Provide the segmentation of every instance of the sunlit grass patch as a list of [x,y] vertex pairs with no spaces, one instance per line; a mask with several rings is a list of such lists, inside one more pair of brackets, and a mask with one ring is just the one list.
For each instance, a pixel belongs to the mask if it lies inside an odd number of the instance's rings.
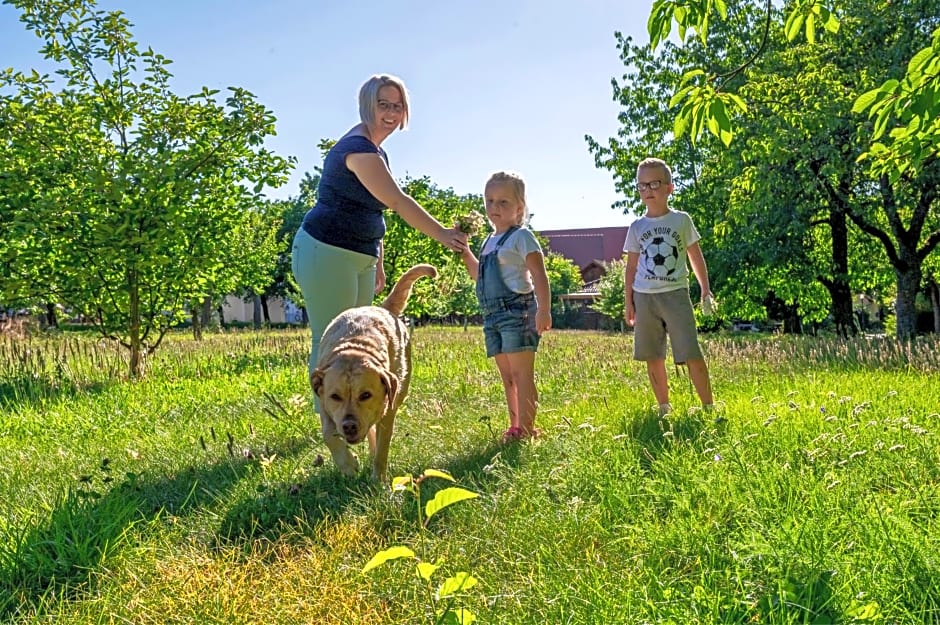
[[[396,425],[390,457],[390,475],[416,475],[428,468],[444,470],[479,497],[437,516],[422,530],[415,500],[372,485],[365,469],[354,479],[343,478],[333,466],[311,407],[305,371],[309,336],[304,332],[216,335],[201,344],[174,336],[150,362],[143,381],[112,379],[76,348],[56,374],[50,366],[62,352],[50,343],[37,371],[0,365],[6,408],[0,415],[0,620],[11,623],[434,622],[412,563],[394,562],[363,575],[364,564],[381,550],[401,544],[427,560],[442,559],[441,577],[469,570],[478,581],[460,603],[486,623],[792,623],[796,622],[919,623],[940,619],[940,442],[939,341],[925,338],[909,345],[787,337],[706,337],[704,345],[723,422],[701,410],[684,369],[668,366],[674,414],[658,418],[643,363],[633,362],[631,335],[556,331],[545,336],[536,361],[542,438],[509,446],[498,440],[508,421],[499,374],[484,354],[480,329],[420,327],[415,330],[415,371],[411,393]],[[446,487],[428,482],[424,501]]]

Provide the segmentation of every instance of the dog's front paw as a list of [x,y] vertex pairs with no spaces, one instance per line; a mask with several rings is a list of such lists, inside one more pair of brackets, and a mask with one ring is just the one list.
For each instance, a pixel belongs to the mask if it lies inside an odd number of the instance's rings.
[[357,475],[359,470],[359,461],[355,454],[346,449],[344,453],[334,456],[334,461],[340,471],[345,475],[349,477],[353,477]]
[[386,472],[373,469],[372,474],[372,480],[379,484],[388,488],[390,487]]

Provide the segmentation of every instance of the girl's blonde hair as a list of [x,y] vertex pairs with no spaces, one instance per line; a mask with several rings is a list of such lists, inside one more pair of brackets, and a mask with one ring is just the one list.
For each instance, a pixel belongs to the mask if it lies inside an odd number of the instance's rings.
[[377,74],[369,78],[361,87],[359,93],[359,111],[361,121],[367,124],[373,124],[375,120],[375,111],[378,104],[378,94],[380,89],[385,86],[392,86],[397,88],[401,94],[403,111],[399,129],[403,130],[407,127],[410,115],[410,105],[408,91],[403,81],[395,75]]
[[525,188],[525,181],[519,173],[507,170],[494,172],[487,181],[485,186],[494,183],[508,184],[517,200],[522,204],[523,208],[517,221],[517,225],[524,226],[528,218],[528,206],[526,201]]

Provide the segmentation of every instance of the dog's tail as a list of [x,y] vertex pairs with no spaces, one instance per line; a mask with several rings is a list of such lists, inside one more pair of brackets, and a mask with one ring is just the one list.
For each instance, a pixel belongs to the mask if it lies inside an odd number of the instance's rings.
[[420,264],[412,267],[401,276],[393,287],[381,306],[390,311],[393,315],[397,316],[402,313],[406,306],[412,290],[413,283],[421,277],[428,277],[433,278],[437,276],[437,271],[434,266],[427,264]]

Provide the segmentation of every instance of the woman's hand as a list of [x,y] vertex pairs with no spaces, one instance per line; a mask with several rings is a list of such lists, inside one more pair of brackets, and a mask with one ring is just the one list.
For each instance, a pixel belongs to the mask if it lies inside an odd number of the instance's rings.
[[375,293],[378,294],[384,290],[386,286],[386,274],[382,262],[379,262],[376,267],[375,289]]
[[442,228],[441,232],[435,237],[438,242],[454,252],[461,253],[468,248],[468,235],[457,228],[449,228],[451,229]]

